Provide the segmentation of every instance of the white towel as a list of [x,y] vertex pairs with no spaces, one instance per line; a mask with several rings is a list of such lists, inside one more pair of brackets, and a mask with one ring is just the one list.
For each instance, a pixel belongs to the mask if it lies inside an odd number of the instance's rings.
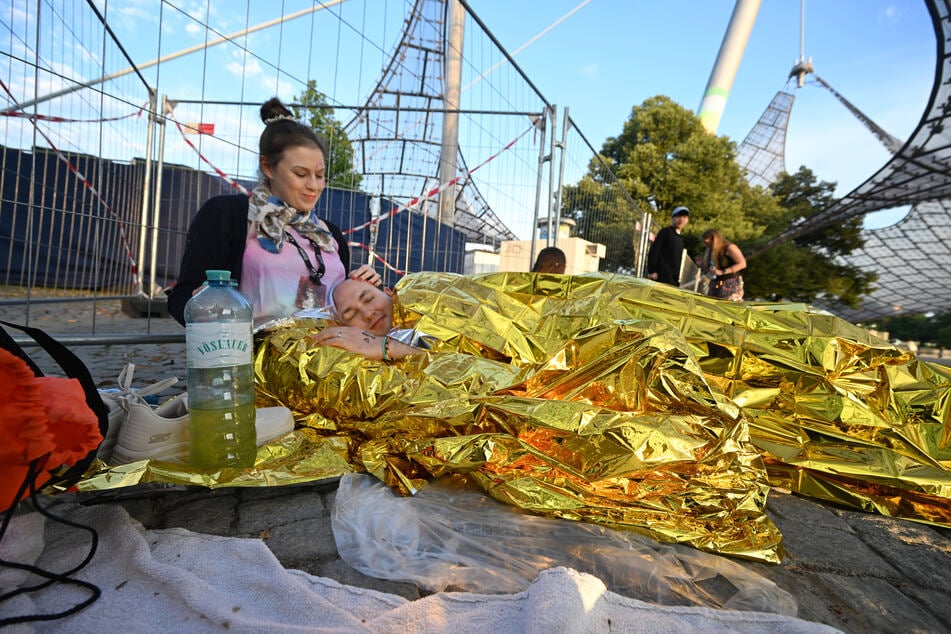
[[[66,501],[55,505],[54,512],[97,529],[100,539],[98,554],[76,576],[97,585],[103,591],[100,600],[76,614],[58,620],[14,627],[9,631],[128,632],[182,631],[195,632],[282,632],[294,630],[352,632],[585,632],[589,631],[668,632],[827,632],[833,629],[787,616],[692,607],[660,607],[608,592],[600,579],[562,567],[546,570],[523,592],[501,595],[441,592],[415,601],[283,568],[261,540],[206,536],[181,529],[145,530],[118,506],[77,507]],[[88,550],[88,538],[81,530],[47,521],[45,549],[36,564],[47,570],[65,570],[79,562]],[[89,595],[74,587],[57,583],[47,589],[0,604],[0,618],[35,612],[58,612],[78,603]],[[19,550],[26,550],[26,539],[5,544],[7,556],[16,560]],[[24,526],[37,521],[31,514],[15,518]]]

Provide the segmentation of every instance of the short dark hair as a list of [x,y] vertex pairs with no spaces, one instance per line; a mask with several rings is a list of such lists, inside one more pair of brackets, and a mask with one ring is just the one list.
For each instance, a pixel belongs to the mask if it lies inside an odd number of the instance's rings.
[[564,252],[557,247],[546,247],[540,251],[531,272],[538,272],[547,271],[551,266],[556,265],[563,268],[566,264],[566,257]]

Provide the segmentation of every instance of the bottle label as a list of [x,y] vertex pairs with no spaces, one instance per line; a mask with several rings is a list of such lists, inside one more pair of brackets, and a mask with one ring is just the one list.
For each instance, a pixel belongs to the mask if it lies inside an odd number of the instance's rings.
[[186,359],[188,368],[213,368],[252,364],[252,337],[250,324],[246,322],[208,322],[186,324]]

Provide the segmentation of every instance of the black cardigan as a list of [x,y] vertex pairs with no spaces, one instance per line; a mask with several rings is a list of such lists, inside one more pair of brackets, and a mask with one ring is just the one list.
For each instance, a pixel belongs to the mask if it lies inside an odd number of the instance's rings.
[[[206,278],[205,271],[213,269],[230,270],[232,278],[240,281],[248,231],[248,220],[249,198],[241,194],[212,197],[200,208],[190,225],[176,283],[167,293],[167,303],[169,314],[184,326],[184,304],[191,298],[193,291],[204,283]],[[329,221],[324,220],[339,246],[339,256],[346,272],[350,266],[350,254],[347,241],[338,227]]]

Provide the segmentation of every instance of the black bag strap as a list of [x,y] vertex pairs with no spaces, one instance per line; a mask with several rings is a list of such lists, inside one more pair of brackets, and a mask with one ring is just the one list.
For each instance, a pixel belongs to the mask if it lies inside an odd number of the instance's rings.
[[[0,347],[10,352],[25,362],[29,366],[36,376],[43,376],[42,372],[32,359],[2,327],[0,327]],[[0,323],[11,325],[6,322],[0,321]]]
[[[40,329],[0,320],[0,324],[19,330],[28,335],[40,345],[61,368],[68,377],[77,379],[83,388],[87,404],[98,418],[100,433],[105,438],[108,428],[108,409],[101,397],[89,370],[80,358],[58,341]],[[61,474],[51,475],[50,484],[63,484],[67,487],[71,486],[82,477],[96,456],[96,450],[92,450],[81,460]],[[42,372],[15,340],[0,326],[0,345],[26,362],[33,369],[35,376],[43,376]]]

